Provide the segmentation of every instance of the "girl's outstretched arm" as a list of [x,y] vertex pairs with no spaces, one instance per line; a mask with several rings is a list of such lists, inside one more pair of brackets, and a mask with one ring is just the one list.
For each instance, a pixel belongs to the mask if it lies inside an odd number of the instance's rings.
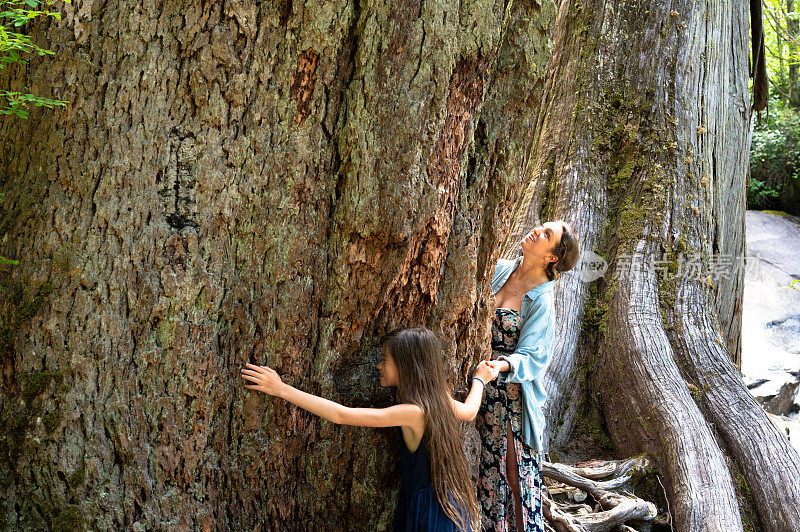
[[457,419],[464,421],[472,421],[477,415],[482,399],[484,388],[486,383],[497,378],[499,372],[485,361],[481,361],[478,365],[473,374],[470,391],[467,397],[463,403],[452,398],[455,415]]
[[421,407],[411,404],[404,404],[396,405],[386,408],[349,408],[330,400],[301,391],[283,382],[277,372],[270,367],[247,364],[241,373],[242,377],[253,384],[245,385],[249,389],[259,391],[284,399],[310,412],[337,424],[376,427],[406,426],[421,434],[424,427],[424,412]]

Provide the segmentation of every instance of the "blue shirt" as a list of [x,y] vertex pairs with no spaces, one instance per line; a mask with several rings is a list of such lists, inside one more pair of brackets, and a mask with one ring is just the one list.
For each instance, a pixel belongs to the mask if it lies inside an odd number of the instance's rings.
[[[507,383],[511,382],[520,383],[523,394],[522,431],[523,442],[537,451],[543,450],[542,442],[545,425],[545,419],[542,407],[546,397],[541,382],[552,355],[554,340],[554,316],[552,291],[555,281],[548,281],[535,287],[523,296],[521,306],[522,323],[519,339],[514,352],[506,356],[499,356],[498,359],[507,361],[510,366],[509,371],[499,373],[498,382]],[[520,259],[514,260],[499,259],[492,282],[493,293],[497,293],[520,263]]]

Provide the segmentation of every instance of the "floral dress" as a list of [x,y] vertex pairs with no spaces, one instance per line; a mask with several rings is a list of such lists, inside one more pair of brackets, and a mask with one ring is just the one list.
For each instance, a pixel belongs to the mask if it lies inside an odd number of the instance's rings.
[[[483,403],[479,412],[477,424],[482,444],[478,493],[478,497],[482,512],[482,527],[488,531],[507,531],[544,532],[542,509],[542,480],[540,468],[541,455],[523,442],[520,426],[523,406],[521,388],[518,383],[501,383],[494,381],[487,384]],[[511,309],[497,308],[492,327],[492,343],[493,357],[513,352],[518,341],[522,323],[521,312]],[[522,511],[524,523],[517,526],[512,491],[506,478],[507,450],[507,428],[509,420],[512,428],[516,459],[518,464]]]

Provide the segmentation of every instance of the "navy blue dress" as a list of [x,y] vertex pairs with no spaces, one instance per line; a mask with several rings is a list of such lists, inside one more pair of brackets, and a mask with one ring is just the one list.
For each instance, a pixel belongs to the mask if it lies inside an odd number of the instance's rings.
[[408,452],[401,433],[400,469],[401,475],[401,483],[394,523],[394,531],[399,532],[418,532],[422,531],[443,532],[455,532],[459,530],[456,524],[445,513],[438,500],[432,482],[430,472],[430,461],[426,446],[426,439],[424,435],[415,452]]

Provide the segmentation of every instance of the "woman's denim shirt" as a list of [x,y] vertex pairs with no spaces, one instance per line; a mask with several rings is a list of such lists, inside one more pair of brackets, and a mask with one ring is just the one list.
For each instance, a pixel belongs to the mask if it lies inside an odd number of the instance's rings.
[[[523,392],[522,433],[523,441],[537,451],[541,451],[545,422],[544,412],[542,408],[546,395],[541,383],[545,370],[551,359],[554,340],[554,316],[552,291],[555,281],[548,281],[535,287],[523,296],[521,307],[522,324],[519,339],[514,352],[506,356],[499,356],[498,359],[507,361],[510,366],[509,371],[500,373],[497,381],[505,383],[513,382],[520,383]],[[492,282],[493,293],[497,293],[520,263],[520,259],[514,260],[499,259]]]

